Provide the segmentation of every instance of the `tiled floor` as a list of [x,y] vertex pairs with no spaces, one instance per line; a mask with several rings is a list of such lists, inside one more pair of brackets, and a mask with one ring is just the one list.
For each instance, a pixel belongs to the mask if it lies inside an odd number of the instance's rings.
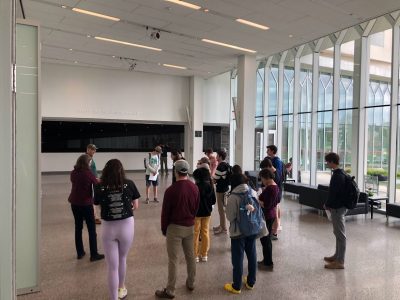
[[[345,270],[325,270],[322,257],[333,254],[334,242],[331,225],[326,218],[318,215],[315,210],[300,206],[290,194],[283,200],[283,230],[279,236],[279,240],[273,242],[273,253],[275,268],[273,272],[258,272],[256,285],[253,291],[243,290],[241,295],[230,295],[223,290],[224,283],[231,281],[232,273],[230,258],[230,241],[228,236],[212,236],[208,263],[198,263],[195,291],[190,295],[185,288],[186,271],[183,254],[181,256],[176,295],[178,299],[368,299],[400,299],[400,219],[391,218],[387,225],[385,216],[376,214],[372,220],[367,216],[347,217],[347,257]],[[74,248],[74,231],[73,218],[67,199],[70,188],[69,175],[43,175],[42,180],[43,188],[41,250],[41,293],[17,297],[21,299],[107,299],[106,268],[105,261],[90,263],[88,257],[78,262]],[[128,259],[127,286],[129,294],[128,299],[155,299],[154,290],[166,285],[167,271],[167,258],[164,238],[160,230],[160,216],[161,204],[144,204],[142,195],[140,206],[135,215],[135,240]],[[129,173],[128,177],[134,180],[144,196],[144,175],[140,173]],[[171,181],[171,176],[162,179],[160,190],[160,200],[164,191]],[[97,225],[99,246],[101,252],[101,225]],[[84,237],[85,247],[89,248],[86,231]],[[216,225],[217,214],[215,210],[212,225]],[[257,241],[257,251],[261,255],[261,245]]]

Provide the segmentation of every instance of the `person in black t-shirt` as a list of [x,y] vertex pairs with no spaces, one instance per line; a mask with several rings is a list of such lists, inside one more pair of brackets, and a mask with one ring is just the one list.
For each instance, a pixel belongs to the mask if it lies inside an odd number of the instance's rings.
[[105,256],[108,268],[108,284],[110,299],[124,299],[127,295],[127,290],[125,286],[126,262],[127,256],[133,242],[134,232],[134,224],[133,211],[138,208],[138,201],[140,195],[133,181],[126,179],[124,170],[121,162],[117,159],[113,159],[107,162],[102,172],[101,183],[95,187],[95,199],[94,203],[101,206],[101,217],[103,220],[102,237]]
[[231,170],[231,166],[225,161],[227,154],[225,150],[218,150],[217,155],[218,165],[215,173],[213,177],[216,184],[216,195],[220,222],[219,226],[213,228],[214,234],[227,233],[226,215],[225,211],[226,203],[226,194],[229,190]]

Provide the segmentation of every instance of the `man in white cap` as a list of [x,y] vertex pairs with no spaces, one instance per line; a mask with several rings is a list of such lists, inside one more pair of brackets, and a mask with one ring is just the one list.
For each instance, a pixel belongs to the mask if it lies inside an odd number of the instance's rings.
[[189,165],[186,160],[179,160],[175,162],[175,172],[177,181],[170,186],[165,192],[163,202],[161,217],[161,226],[162,234],[166,236],[168,257],[168,282],[166,288],[156,291],[155,295],[160,298],[174,299],[175,295],[175,287],[177,275],[178,261],[178,253],[181,246],[183,249],[187,266],[187,271],[186,288],[190,291],[194,291],[194,283],[196,272],[196,267],[193,238],[194,238],[194,222],[200,199],[199,191],[196,185],[188,179]]

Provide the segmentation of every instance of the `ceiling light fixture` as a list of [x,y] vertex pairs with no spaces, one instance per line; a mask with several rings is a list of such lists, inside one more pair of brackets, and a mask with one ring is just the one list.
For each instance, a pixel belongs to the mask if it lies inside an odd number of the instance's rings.
[[60,6],[64,9],[68,7],[66,5],[62,5]]
[[116,43],[131,46],[136,47],[143,48],[156,51],[162,51],[162,49],[148,46],[143,45],[139,44],[136,44],[123,41],[117,40],[101,37],[95,36],[94,38],[98,40],[99,40]]
[[247,52],[252,53],[256,53],[257,51],[245,48],[240,47],[233,45],[220,42],[212,40],[206,39],[202,39],[203,42],[205,42],[213,44],[230,48]]
[[209,9],[204,9],[204,12],[209,12]]
[[183,69],[185,70],[188,68],[186,67],[180,66],[168,64],[163,64],[163,66],[173,68],[179,69]]
[[165,0],[165,1],[180,5],[185,7],[197,10],[201,9],[201,7],[197,5],[187,2],[178,0]]
[[239,19],[236,19],[237,22],[250,26],[260,29],[264,30],[268,30],[269,28],[269,27],[256,23],[243,19],[237,18]]
[[93,16],[110,20],[115,21],[120,21],[120,19],[115,17],[110,16],[98,13],[90,11],[77,8],[72,8],[72,12],[73,11],[80,13],[85,14],[92,16]]

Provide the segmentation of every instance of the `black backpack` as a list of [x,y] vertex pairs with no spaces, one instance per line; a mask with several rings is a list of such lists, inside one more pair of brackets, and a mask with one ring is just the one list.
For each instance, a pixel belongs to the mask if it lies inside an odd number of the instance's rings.
[[357,205],[359,199],[360,191],[354,177],[355,176],[351,176],[342,170],[343,173],[345,177],[345,184],[343,194],[343,204],[346,208],[350,209],[354,209]]

